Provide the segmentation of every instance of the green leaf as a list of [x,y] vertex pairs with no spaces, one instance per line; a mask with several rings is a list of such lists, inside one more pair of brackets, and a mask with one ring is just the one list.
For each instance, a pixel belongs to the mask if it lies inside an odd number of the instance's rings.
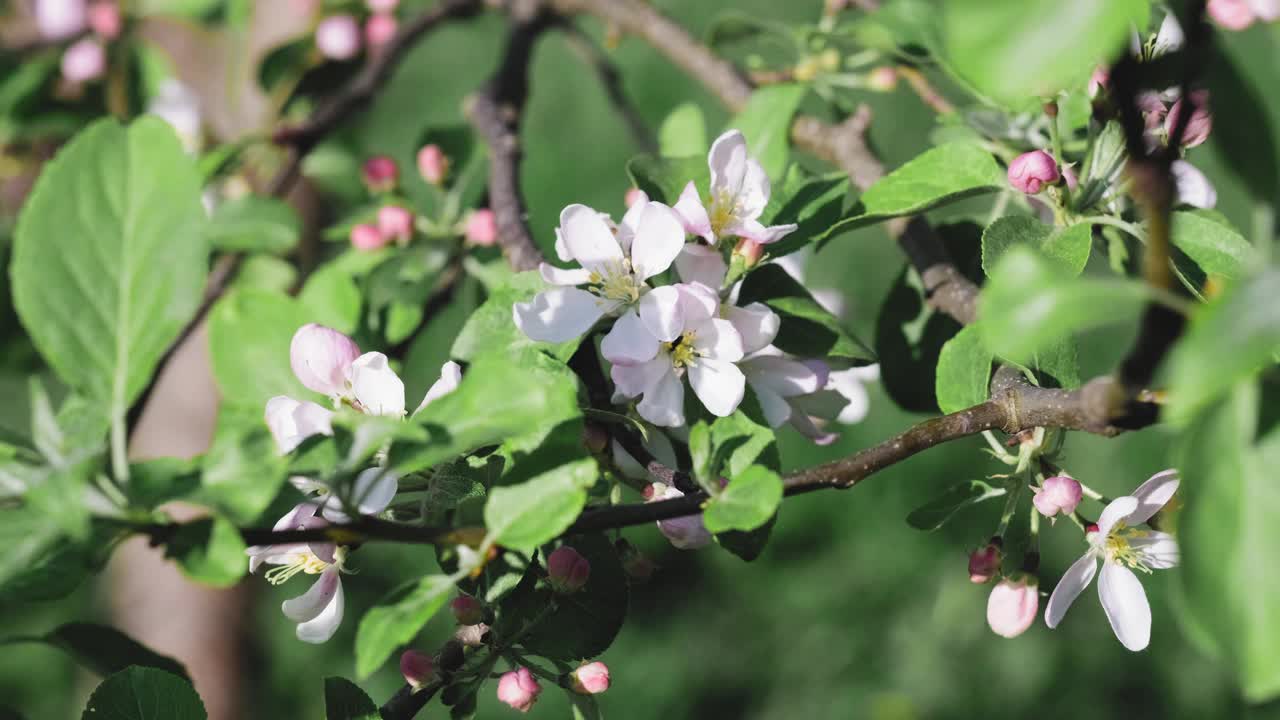
[[298,328],[312,320],[313,315],[299,302],[281,293],[252,289],[240,289],[227,294],[214,307],[209,322],[209,346],[213,371],[223,403],[261,410],[268,399],[276,395],[287,395],[301,399],[310,398],[314,395],[300,384],[292,372],[289,351],[291,340]]
[[1068,3],[1057,0],[950,0],[942,5],[942,30],[945,55],[957,72],[982,92],[1001,102],[1014,103],[1032,97],[1046,97],[1073,85],[1082,84],[1097,63],[1109,60],[1124,46],[1133,25],[1143,29],[1149,9],[1148,0],[1074,0]]
[[224,407],[220,411],[212,444],[202,463],[200,486],[192,499],[217,509],[235,522],[249,524],[255,521],[275,497],[286,476],[286,459],[278,455],[275,442],[257,409]]
[[380,668],[397,648],[411,641],[432,616],[446,603],[455,586],[448,576],[430,575],[397,588],[364,615],[358,626],[356,640],[356,672],[358,677],[365,678]]
[[133,666],[112,675],[104,680],[91,696],[80,720],[205,720],[207,715],[200,697],[186,679],[160,669]]
[[1258,263],[1259,259],[1253,246],[1219,213],[1203,210],[1173,212],[1171,242],[1188,255],[1206,273],[1220,275],[1227,278],[1238,278]]
[[789,155],[789,137],[791,121],[808,89],[804,84],[770,84],[753,91],[745,107],[729,121],[727,129],[737,129],[745,136],[748,146],[748,153],[760,163],[769,178],[779,178],[787,166]]
[[244,257],[238,271],[228,287],[231,290],[246,288],[286,293],[296,284],[298,275],[297,270],[288,260],[272,255],[255,254]]
[[1280,525],[1274,521],[1280,511],[1280,489],[1274,481],[1274,469],[1280,461],[1280,433],[1273,427],[1254,444],[1262,401],[1255,383],[1241,383],[1220,403],[1201,414],[1179,439],[1181,487],[1185,508],[1177,520],[1182,559],[1178,575],[1184,591],[1183,611],[1188,622],[1205,631],[1194,635],[1234,671],[1247,699],[1260,703],[1280,696],[1280,648],[1274,640],[1280,636],[1280,615],[1274,611],[1280,600],[1280,575],[1265,570],[1274,566],[1274,550],[1280,546]]
[[1034,353],[1060,341],[1064,335],[1123,319],[1139,312],[1146,298],[1146,290],[1136,283],[1120,280],[1064,277],[1060,269],[1027,248],[1014,248],[1006,253],[994,269],[979,299],[980,326],[984,341],[995,354],[1024,364],[1032,362]]
[[1275,353],[1280,347],[1280,306],[1274,301],[1280,289],[1280,270],[1270,269],[1229,290],[1216,300],[1196,312],[1182,341],[1176,345],[1170,356],[1170,395],[1163,417],[1170,422],[1184,424],[1191,420],[1197,411],[1225,393],[1238,382],[1275,362]]
[[10,269],[15,309],[43,357],[69,386],[105,407],[114,424],[122,424],[128,407],[147,384],[162,355],[194,313],[201,299],[207,250],[198,174],[168,125],[156,118],[142,118],[126,128],[112,120],[99,121],[76,137],[44,169],[18,220]]
[[994,487],[984,481],[972,480],[957,484],[949,488],[942,494],[911,512],[906,519],[910,526],[919,530],[932,531],[939,529],[960,510],[993,498],[1004,496],[1007,491],[1003,488]]
[[362,300],[360,289],[350,274],[335,264],[325,264],[310,275],[298,295],[298,299],[309,312],[316,322],[349,334],[355,333],[359,325]]
[[762,215],[762,222],[767,225],[797,224],[796,230],[766,249],[770,257],[781,257],[800,249],[811,243],[821,242],[831,236],[832,229],[842,217],[845,200],[849,192],[850,184],[848,175],[842,172],[813,177],[797,165],[792,165],[780,186],[775,188],[769,204]]
[[602,715],[599,708],[599,704],[593,695],[582,695],[570,689],[564,689],[571,707],[573,720],[602,720]]
[[326,677],[324,683],[326,720],[381,720],[381,716],[375,703],[356,685],[350,681],[340,677]]
[[56,599],[69,594],[97,565],[93,549],[110,546],[112,538],[105,533],[95,533],[87,543],[79,543],[69,538],[43,514],[26,508],[0,510],[0,545],[9,549],[0,556],[0,600],[14,600],[32,602]]
[[208,238],[217,250],[282,254],[295,247],[301,232],[301,221],[292,207],[280,199],[251,195],[227,201],[218,206],[211,219],[207,231]]
[[546,350],[559,359],[567,360],[576,350],[581,340],[572,340],[556,345],[536,343],[515,326],[513,318],[513,305],[518,302],[529,302],[540,292],[549,288],[536,271],[527,271],[513,276],[507,283],[493,291],[485,301],[468,319],[453,343],[451,356],[459,360],[468,361],[485,352],[497,348],[514,348],[537,347]]
[[984,343],[980,330],[975,324],[964,328],[943,346],[937,363],[936,380],[936,394],[939,407],[943,413],[951,413],[985,402],[989,393],[989,385],[993,356]]
[[765,264],[750,272],[743,282],[740,294],[740,304],[745,305],[754,302],[764,302],[780,316],[781,326],[773,345],[784,351],[800,357],[827,358],[854,364],[866,364],[874,361],[875,355],[867,346],[845,329],[837,318],[817,303],[809,292],[780,266],[773,264]]
[[705,155],[709,148],[704,117],[700,106],[693,102],[686,102],[679,105],[670,112],[663,121],[658,132],[658,140],[660,155],[667,158],[683,158]]
[[115,628],[91,623],[71,622],[60,626],[43,637],[43,641],[64,651],[80,665],[101,676],[108,676],[132,666],[141,666],[159,669],[181,677],[188,677],[185,668],[177,660],[157,653]]
[[558,536],[571,525],[581,512],[587,500],[587,488],[594,483],[598,470],[595,460],[589,457],[555,467],[521,484],[492,488],[484,510],[485,527],[498,544],[525,553],[531,553],[539,546]]
[[997,220],[985,229],[982,236],[982,262],[984,270],[989,276],[1004,254],[1014,247],[1030,247],[1071,275],[1080,275],[1088,260],[1092,242],[1092,226],[1088,223],[1078,223],[1065,228],[1055,228],[1030,217],[1022,216],[1007,216]]
[[962,328],[949,316],[927,305],[923,297],[919,277],[909,265],[899,272],[880,308],[876,321],[875,346],[881,370],[881,382],[886,392],[899,407],[912,412],[936,413],[939,409],[936,398],[936,371],[943,345]]
[[681,193],[689,182],[693,182],[700,192],[709,191],[710,181],[710,171],[705,154],[679,158],[657,157],[649,155],[642,155],[632,158],[627,165],[627,171],[634,185],[647,194],[650,200],[672,205],[676,203]]
[[183,573],[193,580],[216,587],[229,587],[237,583],[247,570],[246,547],[235,525],[220,517],[212,517],[183,523],[178,531],[166,541],[165,556],[176,560]]
[[703,514],[703,520],[707,530],[713,533],[719,533],[731,530],[750,531],[768,522],[775,512],[782,499],[783,484],[779,474],[760,466],[752,466],[732,479],[722,492],[708,501]]
[[688,439],[688,447],[691,458],[691,467],[694,478],[704,489],[714,486],[718,489],[717,477],[713,464],[712,442],[710,428],[705,420],[699,420],[689,428]]
[[713,453],[709,474],[717,477],[722,476],[733,479],[753,466],[760,465],[780,473],[780,460],[777,450],[775,433],[762,419],[754,395],[747,395],[739,409],[727,417],[717,418],[710,428]]

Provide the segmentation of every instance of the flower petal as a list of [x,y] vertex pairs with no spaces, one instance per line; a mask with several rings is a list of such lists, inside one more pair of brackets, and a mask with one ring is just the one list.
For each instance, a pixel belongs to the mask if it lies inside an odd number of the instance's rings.
[[1184,160],[1175,160],[1170,167],[1175,183],[1177,201],[1185,204],[1204,209],[1211,209],[1216,206],[1217,198],[1217,193],[1210,181],[1200,170],[1190,163]]
[[731,362],[709,358],[702,358],[688,369],[690,383],[696,395],[713,415],[724,417],[733,413],[742,401],[745,391],[745,377],[740,369]]
[[434,401],[453,392],[459,386],[462,377],[461,368],[455,361],[448,361],[442,366],[440,378],[429,388],[420,404],[415,410],[415,414],[420,411]]
[[334,329],[313,323],[301,327],[293,336],[290,346],[290,364],[295,375],[304,386],[316,392],[332,396],[341,395],[345,390],[345,371],[361,352],[352,338]]
[[513,316],[516,326],[531,339],[539,342],[560,343],[580,337],[590,329],[605,313],[606,307],[598,297],[584,290],[570,287],[558,287],[539,293],[530,303],[514,303]]
[[332,435],[331,419],[333,412],[311,401],[300,401],[284,396],[275,396],[268,401],[265,412],[265,420],[276,442],[280,454],[287,454],[297,447],[305,439],[315,434]]
[[789,422],[793,428],[812,441],[817,445],[824,446],[831,444],[839,438],[839,434],[825,431],[814,423],[812,418],[797,409],[793,409]]
[[340,590],[341,583],[338,568],[330,567],[321,572],[318,578],[304,594],[282,602],[282,610],[285,616],[295,622],[305,623],[321,615]]
[[350,366],[350,382],[353,394],[367,414],[400,417],[405,414],[405,396],[403,383],[396,373],[390,368],[387,357],[383,353],[371,352],[358,357]]
[[657,356],[645,363],[633,366],[619,365],[615,364],[611,370],[611,377],[617,390],[623,397],[632,398],[645,394],[659,382],[666,374],[674,372],[668,355]]
[[325,576],[331,574],[335,589],[330,601],[317,616],[310,620],[299,624],[296,628],[296,634],[299,640],[314,644],[324,643],[334,635],[341,623],[344,613],[344,596],[337,568],[332,567],[322,572],[320,584]]
[[718,293],[711,288],[700,283],[681,283],[675,286],[679,289],[681,298],[681,310],[684,315],[684,323],[686,327],[699,323],[711,318],[717,314],[721,305]]
[[1140,553],[1143,564],[1152,569],[1167,569],[1175,567],[1179,563],[1180,555],[1178,544],[1175,538],[1168,533],[1157,531],[1152,531],[1143,535],[1129,538],[1129,545]]
[[1071,605],[1082,591],[1089,585],[1097,571],[1098,560],[1092,552],[1088,552],[1071,565],[1052,592],[1045,609],[1045,623],[1050,628],[1056,628]]
[[[360,515],[375,515],[383,510],[390,504],[398,490],[398,475],[384,468],[375,467],[367,469],[358,474],[352,485],[349,499],[356,507]],[[350,520],[344,509],[345,505],[338,497],[331,495],[326,501],[323,513],[324,517],[334,522],[344,523]]]
[[594,210],[584,205],[574,204],[564,208],[560,216],[561,229],[566,247],[575,260],[588,270],[595,272],[606,270],[609,266],[618,264],[624,257],[623,251],[613,233],[603,218]]
[[644,280],[667,270],[681,251],[685,244],[685,231],[678,215],[669,207],[660,203],[650,202],[643,207],[632,243],[630,255],[633,272],[639,279]]
[[683,383],[677,374],[673,371],[664,373],[654,384],[645,391],[643,398],[636,408],[641,417],[657,426],[666,427],[676,427],[686,424],[683,410],[684,402],[684,394]]
[[733,363],[742,359],[744,355],[742,338],[731,322],[720,318],[711,318],[691,327],[694,334],[693,347],[705,358]]
[[[748,369],[746,373],[747,381],[752,388],[766,421],[771,428],[777,428],[784,424],[791,416],[793,411],[792,407],[782,396],[766,385],[759,382],[757,378]],[[745,362],[742,369],[746,369]]]
[[710,187],[713,200],[721,193],[726,193],[731,196],[736,196],[741,188],[747,171],[747,162],[748,156],[745,138],[740,131],[733,129],[722,134],[713,143],[708,156],[711,179]]
[[653,337],[662,342],[672,342],[682,334],[685,328],[684,315],[681,309],[681,293],[678,286],[669,285],[656,288],[644,295],[639,302],[638,318]]
[[1149,643],[1151,626],[1151,612],[1144,590],[1137,576],[1130,569],[1114,563],[1104,563],[1099,580],[1099,594],[1104,611],[1116,636],[1127,649],[1135,652],[1146,648]]
[[741,367],[754,387],[763,387],[784,398],[814,393],[823,388],[822,377],[806,364],[789,358],[769,355],[765,355],[752,358],[741,363]]
[[723,284],[727,273],[727,266],[721,253],[712,247],[696,243],[688,243],[674,262],[681,280],[685,283],[697,283],[717,291]]
[[601,351],[605,358],[615,365],[640,365],[652,360],[658,353],[659,339],[655,337],[636,312],[626,312],[618,319],[610,331],[604,338],[601,345]]
[[1109,534],[1117,522],[1124,520],[1127,522],[1127,518],[1133,514],[1140,504],[1137,498],[1130,496],[1123,496],[1115,499],[1105,507],[1098,519],[1097,524],[1100,532],[1103,537]]
[[715,243],[715,238],[711,228],[709,217],[693,181],[689,181],[682,192],[673,208],[680,218],[686,232],[691,235],[700,236],[710,243]]
[[1138,500],[1138,506],[1126,519],[1127,525],[1137,525],[1146,522],[1170,500],[1178,489],[1180,482],[1176,469],[1169,469],[1156,474],[1133,491],[1132,496]]
[[754,302],[744,307],[728,306],[724,309],[724,316],[738,332],[742,340],[744,353],[750,355],[770,345],[776,337],[780,327],[780,317],[767,306],[759,302]]
[[627,210],[617,228],[617,238],[625,254],[630,255],[633,242],[639,227],[641,215],[649,202],[647,194],[642,191],[636,190],[637,198]]
[[539,264],[539,272],[544,281],[551,285],[564,286],[573,286],[582,285],[590,282],[591,272],[585,268],[569,269],[559,268],[544,262]]
[[557,258],[563,262],[569,262],[573,261],[573,256],[564,240],[564,236],[561,227],[555,227],[555,251]]
[[757,225],[754,221],[759,217],[767,205],[771,192],[770,180],[760,164],[748,155],[746,162],[744,178],[741,187],[736,195],[737,205],[740,209],[740,217]]
[[773,226],[766,226],[753,219],[746,219],[737,223],[735,229],[737,234],[762,245],[767,245],[778,241],[798,229],[798,224],[789,224]]

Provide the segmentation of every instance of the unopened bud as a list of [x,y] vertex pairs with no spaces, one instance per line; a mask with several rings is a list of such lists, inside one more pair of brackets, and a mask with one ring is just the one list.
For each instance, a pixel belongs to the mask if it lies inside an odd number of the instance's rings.
[[369,10],[374,13],[392,13],[397,7],[400,0],[366,0],[366,5]]
[[1225,29],[1236,31],[1244,30],[1254,23],[1257,19],[1253,9],[1247,0],[1209,0],[1207,7],[1207,12],[1214,21]]
[[976,584],[986,584],[999,573],[1002,559],[1002,554],[998,537],[994,539],[984,547],[973,552],[970,556],[968,566],[970,581]]
[[1061,169],[1062,174],[1062,178],[1069,190],[1073,192],[1077,190],[1079,185],[1077,176],[1072,168],[1064,165]]
[[[1182,146],[1189,148],[1197,146],[1206,141],[1212,128],[1212,116],[1208,107],[1208,93],[1204,91],[1193,91],[1190,97],[1190,102],[1194,104],[1194,108],[1186,125],[1181,141]],[[1178,123],[1178,119],[1187,107],[1186,99],[1179,99],[1173,105],[1164,121],[1165,132],[1171,137]]]
[[83,30],[87,21],[85,0],[37,0],[34,7],[34,18],[37,29],[42,36],[48,39],[55,40],[70,38]]
[[648,197],[646,193],[638,188],[632,187],[627,190],[624,199],[624,203],[627,208],[631,207],[636,203],[642,201],[647,201]]
[[739,240],[734,253],[742,258],[744,268],[749,269],[758,264],[764,253],[764,245],[744,237]]
[[1109,69],[1105,66],[1099,65],[1093,70],[1088,83],[1088,93],[1091,98],[1095,98],[1100,94],[1108,87],[1109,79]]
[[114,0],[99,0],[88,7],[88,24],[92,31],[104,39],[109,40],[116,38],[121,32],[123,23],[119,7]]
[[1038,194],[1045,185],[1056,183],[1060,177],[1058,167],[1052,156],[1042,150],[1037,150],[1021,154],[1011,162],[1008,168],[1007,177],[1010,184],[1013,188],[1026,194]]
[[1042,488],[1036,490],[1033,500],[1033,504],[1040,513],[1046,517],[1052,518],[1060,512],[1067,516],[1073,513],[1082,499],[1082,486],[1073,478],[1064,475],[1047,478],[1044,482]]
[[340,61],[350,60],[358,54],[360,49],[360,28],[355,18],[345,13],[324,18],[317,26],[314,37],[316,47],[325,58]]
[[873,69],[867,74],[866,83],[868,89],[879,92],[890,92],[894,90],[898,81],[898,72],[893,66],[881,66]]
[[1020,575],[1002,580],[994,586],[989,597],[987,609],[987,621],[993,632],[1003,637],[1012,638],[1019,636],[1033,624],[1037,616],[1039,592],[1036,577],[1025,574]]
[[475,625],[482,622],[484,615],[484,609],[482,603],[477,599],[468,595],[460,595],[451,601],[450,608],[457,622],[462,625]]
[[1149,132],[1161,129],[1168,112],[1168,107],[1158,93],[1147,91],[1139,93],[1136,99],[1136,104],[1143,118],[1145,130]]
[[498,236],[498,230],[495,213],[491,210],[486,208],[481,208],[470,213],[466,219],[464,232],[467,243],[481,247],[489,247],[496,244]]
[[464,647],[482,647],[486,642],[490,629],[488,625],[483,623],[475,623],[477,624],[461,625],[455,631],[453,638]]
[[435,663],[431,657],[416,650],[409,649],[402,654],[400,660],[400,671],[407,684],[415,691],[420,689],[431,680],[435,673]]
[[351,245],[358,250],[369,251],[380,249],[389,243],[391,238],[383,234],[376,226],[369,224],[358,224],[352,228],[350,235]]
[[441,186],[448,175],[450,164],[449,159],[438,145],[429,144],[422,147],[417,154],[417,164],[420,175],[427,183],[437,186]]
[[369,158],[362,165],[362,179],[371,192],[387,192],[395,188],[398,180],[398,168],[394,160],[389,157],[380,155]]
[[585,586],[590,576],[590,562],[574,549],[566,545],[559,548],[550,554],[547,560],[548,581],[557,593],[568,594],[576,592]]
[[290,349],[290,361],[292,370],[302,385],[315,392],[331,396],[338,396],[346,391],[346,373],[353,361],[360,356],[360,348],[350,337],[334,329],[314,323],[309,323],[298,329],[291,340]]
[[396,34],[398,27],[397,19],[392,15],[378,12],[367,19],[364,28],[365,41],[372,48],[379,48],[385,46]]
[[1043,104],[1043,111],[1046,116],[1050,118],[1055,118],[1058,116],[1059,108],[1056,101],[1049,101]]
[[597,661],[581,666],[570,675],[572,689],[579,694],[588,695],[600,694],[608,690],[610,683],[610,677],[608,668],[604,663]]
[[412,212],[402,207],[390,205],[379,209],[377,216],[377,227],[380,233],[387,238],[394,239],[402,244],[407,242],[413,234],[414,216]]
[[61,74],[68,81],[75,84],[80,84],[98,79],[105,73],[107,61],[105,49],[96,38],[86,37],[76,42],[66,49],[61,59]]
[[541,691],[541,686],[527,668],[521,667],[516,670],[503,674],[499,680],[496,693],[499,701],[521,712],[528,712],[535,703]]

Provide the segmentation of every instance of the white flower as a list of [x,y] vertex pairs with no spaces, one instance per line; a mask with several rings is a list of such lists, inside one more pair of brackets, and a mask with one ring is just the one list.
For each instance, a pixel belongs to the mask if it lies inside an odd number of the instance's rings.
[[740,364],[759,402],[765,418],[770,427],[777,428],[787,423],[819,445],[828,445],[839,436],[822,430],[815,424],[808,407],[802,402],[804,398],[820,391],[827,385],[830,370],[822,361],[801,361],[790,358],[770,346],[765,352],[757,353]]
[[1184,160],[1175,160],[1172,164],[1171,169],[1176,189],[1176,198],[1178,202],[1204,209],[1211,209],[1216,206],[1217,194],[1213,186],[1208,179],[1200,170],[1190,163]]
[[1104,611],[1117,638],[1130,651],[1139,651],[1147,647],[1150,638],[1151,612],[1144,590],[1133,569],[1148,572],[1155,569],[1168,569],[1177,565],[1179,554],[1177,542],[1171,535],[1160,531],[1142,530],[1135,527],[1145,522],[1171,499],[1180,484],[1175,470],[1168,470],[1157,474],[1137,488],[1132,495],[1115,498],[1102,512],[1096,525],[1090,527],[1086,536],[1090,547],[1086,553],[1069,568],[1053,591],[1045,611],[1046,624],[1052,629],[1057,626],[1074,600],[1092,580],[1098,569],[1099,559],[1103,562],[1099,583],[1099,594]]
[[[701,514],[656,521],[661,533],[678,549],[698,549],[711,543],[712,536],[705,527]],[[654,483],[647,487],[644,494],[647,502],[655,502],[683,497],[684,493],[672,486],[661,483]]]
[[827,389],[833,391],[843,398],[844,404],[836,418],[839,423],[847,425],[856,424],[866,417],[869,407],[869,398],[865,385],[879,380],[880,372],[878,364],[851,368],[845,370],[830,372]]
[[[604,316],[620,316],[638,322],[642,306],[654,302],[645,298],[651,293],[646,281],[669,268],[684,245],[685,235],[678,218],[670,208],[659,203],[637,202],[628,212],[628,218],[616,233],[599,213],[583,205],[571,205],[562,210],[560,231],[566,254],[581,265],[580,269],[564,270],[543,263],[539,269],[545,281],[557,287],[541,292],[529,303],[516,303],[513,308],[514,323],[534,341],[558,343],[580,337]],[[616,324],[613,332],[627,332],[628,326],[623,323],[621,331]]]
[[713,245],[721,238],[735,236],[744,237],[761,244],[773,243],[797,229],[795,224],[766,227],[758,221],[769,201],[771,189],[769,179],[758,161],[749,156],[745,138],[739,130],[730,130],[718,137],[712,146],[708,156],[711,178],[709,203],[704,205],[692,180],[685,187],[674,209],[680,216],[688,233],[700,236]]
[[297,400],[287,396],[276,396],[268,400],[265,411],[265,420],[276,442],[280,454],[286,454],[292,451],[305,439],[315,434],[332,435],[331,421],[333,412],[313,402]]
[[[300,640],[311,643],[323,643],[332,637],[341,623],[344,610],[344,600],[340,575],[346,550],[331,543],[294,543],[284,545],[248,547],[250,573],[263,564],[276,565],[264,575],[271,584],[280,584],[299,574],[319,575],[306,594],[284,601],[282,611],[290,619],[298,623],[296,633]],[[328,521],[314,515],[319,507],[310,501],[298,505],[274,525],[274,530],[281,531],[325,527]]]
[[462,375],[460,366],[451,360],[442,365],[440,378],[429,388],[422,401],[415,411],[415,415],[424,409],[432,402],[456,390],[461,381]]
[[1181,49],[1185,44],[1185,35],[1174,13],[1168,12],[1165,16],[1152,44],[1151,57],[1157,57]]

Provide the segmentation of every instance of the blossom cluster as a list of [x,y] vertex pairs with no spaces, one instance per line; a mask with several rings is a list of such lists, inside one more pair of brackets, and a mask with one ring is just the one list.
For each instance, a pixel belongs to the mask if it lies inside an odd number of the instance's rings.
[[101,79],[106,72],[108,61],[107,44],[120,36],[125,24],[117,0],[38,0],[33,6],[36,28],[43,38],[55,41],[75,40],[63,50],[60,65],[63,80],[73,92],[85,84]]

